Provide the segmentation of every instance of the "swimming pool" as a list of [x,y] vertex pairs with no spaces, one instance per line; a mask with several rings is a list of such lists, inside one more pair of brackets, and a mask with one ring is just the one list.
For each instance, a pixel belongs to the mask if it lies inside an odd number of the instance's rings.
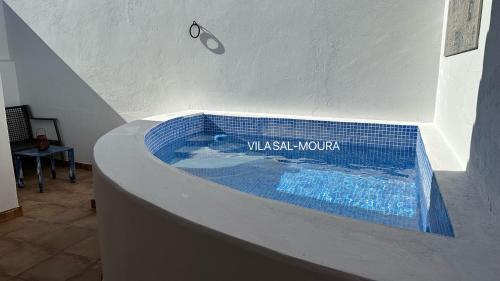
[[453,236],[453,231],[440,192],[433,178],[433,174],[418,128],[414,126],[271,118],[262,118],[199,114],[192,116],[175,118],[156,126],[147,133],[145,139],[146,145],[153,154],[164,162],[194,175],[249,194],[323,212],[411,230]]

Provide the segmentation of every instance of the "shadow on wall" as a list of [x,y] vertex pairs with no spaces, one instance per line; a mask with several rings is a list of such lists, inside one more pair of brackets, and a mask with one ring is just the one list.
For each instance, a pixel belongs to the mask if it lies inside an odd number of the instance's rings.
[[208,30],[205,27],[201,26],[200,27],[201,32],[199,38],[201,43],[209,50],[215,54],[220,55],[224,54],[225,52],[225,48],[221,41],[216,37]]
[[489,211],[492,216],[498,216],[500,213],[500,52],[500,1],[492,1],[492,6],[490,28],[486,40],[483,71],[479,89],[477,105],[476,119],[473,130],[470,155],[470,159],[467,168],[467,172],[478,188],[481,195],[489,205]]
[[124,119],[115,111],[33,32],[8,6],[4,4],[5,16],[10,51],[16,66],[21,104],[29,104],[34,115],[55,117],[59,119],[62,137],[64,144],[75,147],[76,161],[86,163],[91,163],[93,147],[98,138],[113,128],[125,123]]

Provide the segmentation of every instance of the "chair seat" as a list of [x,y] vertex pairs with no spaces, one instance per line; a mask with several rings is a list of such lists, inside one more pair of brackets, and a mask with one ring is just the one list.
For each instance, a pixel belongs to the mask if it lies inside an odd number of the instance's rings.
[[34,141],[33,141],[25,140],[27,141],[23,141],[12,143],[11,144],[11,151],[14,152],[15,152],[27,149],[32,148],[36,146]]

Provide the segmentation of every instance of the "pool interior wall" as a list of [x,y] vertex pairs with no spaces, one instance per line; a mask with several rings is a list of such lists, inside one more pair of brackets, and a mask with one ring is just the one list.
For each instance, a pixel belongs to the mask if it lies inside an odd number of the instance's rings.
[[[349,147],[349,157],[342,153],[332,154],[315,152],[315,157],[328,155],[336,161],[343,161],[335,158],[353,158],[353,154],[357,154],[356,159],[362,163],[371,161],[374,154],[383,154],[383,162],[388,161],[400,165],[411,165],[415,172],[416,197],[417,199],[415,212],[418,212],[418,227],[408,226],[392,214],[390,217],[381,215],[375,212],[345,211],[341,213],[334,211],[329,213],[338,214],[392,226],[449,236],[454,236],[453,229],[433,173],[418,127],[411,125],[395,125],[364,123],[307,120],[259,117],[246,117],[208,114],[199,114],[175,118],[162,123],[153,128],[146,134],[145,143],[150,151],[165,162],[171,163],[173,154],[171,148],[181,146],[188,137],[222,134],[233,136],[240,136],[238,139],[253,140],[257,137],[261,140],[296,140],[337,141],[342,148]],[[288,199],[275,198],[267,196],[261,196],[287,202],[295,205],[317,209],[328,212],[328,210],[294,202]],[[293,151],[294,157],[309,156],[303,154],[311,152],[301,152]],[[204,178],[204,172],[198,174],[192,170],[187,171]],[[281,151],[270,151],[266,153],[280,155]],[[245,189],[241,190],[258,196],[259,192],[251,192]],[[218,182],[232,187],[231,183]]]

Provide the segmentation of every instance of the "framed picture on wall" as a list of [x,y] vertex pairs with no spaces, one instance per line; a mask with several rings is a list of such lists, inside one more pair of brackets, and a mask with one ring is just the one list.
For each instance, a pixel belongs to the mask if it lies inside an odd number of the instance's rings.
[[445,49],[444,54],[446,57],[477,49],[478,45],[481,19],[482,4],[482,0],[450,0],[449,7],[446,34]]

